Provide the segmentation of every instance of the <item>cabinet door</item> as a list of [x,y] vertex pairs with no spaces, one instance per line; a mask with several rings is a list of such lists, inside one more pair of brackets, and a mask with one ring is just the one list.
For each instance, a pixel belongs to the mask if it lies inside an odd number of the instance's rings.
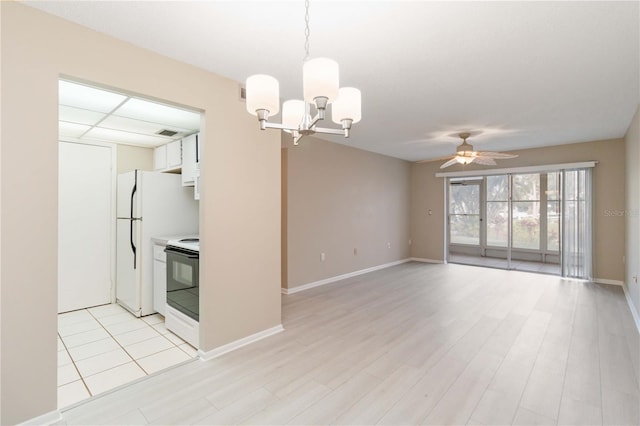
[[167,145],[162,145],[154,148],[154,170],[158,171],[159,170],[163,170],[167,168]]
[[181,140],[170,142],[170,143],[166,145],[167,149],[167,168],[172,169],[179,168],[182,163],[182,153]]
[[182,151],[183,155],[182,162],[182,186],[194,186],[195,182],[196,163],[198,139],[198,133],[187,137],[182,140]]

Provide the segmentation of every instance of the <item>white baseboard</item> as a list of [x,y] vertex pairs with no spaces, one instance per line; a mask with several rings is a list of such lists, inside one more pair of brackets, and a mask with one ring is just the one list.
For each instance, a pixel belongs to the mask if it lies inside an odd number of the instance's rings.
[[620,286],[624,286],[623,281],[617,280],[606,279],[600,278],[595,278],[594,277],[593,282],[601,284],[613,285]]
[[35,425],[51,425],[63,420],[61,412],[58,409],[53,411],[49,412],[40,416],[33,418],[22,423],[20,425],[28,426]]
[[443,264],[445,263],[444,260],[438,260],[423,258],[417,258],[413,257],[408,260],[412,261],[425,263],[438,264]]
[[284,287],[282,287],[281,290],[281,294],[287,295],[288,293],[289,295],[288,290],[288,289]]
[[640,335],[640,316],[635,306],[627,289],[627,285],[622,285],[625,296],[637,329],[637,330]]
[[296,293],[320,286],[360,275],[394,266],[411,261],[412,259],[408,258],[388,263],[352,272],[336,276],[287,289],[282,288],[282,293],[288,295]]
[[199,350],[198,354],[201,360],[205,361],[216,358],[222,355],[268,337],[283,331],[285,330],[281,324],[280,325],[267,329],[243,338],[208,351]]

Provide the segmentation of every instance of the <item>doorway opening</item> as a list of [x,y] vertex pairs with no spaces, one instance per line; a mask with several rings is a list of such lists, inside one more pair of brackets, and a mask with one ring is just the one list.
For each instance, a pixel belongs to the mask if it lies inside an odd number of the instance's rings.
[[577,169],[540,172],[511,173],[477,176],[448,178],[446,195],[447,199],[447,262],[524,271],[587,279],[591,276],[591,240],[590,169]]
[[165,246],[170,239],[198,238],[199,218],[199,182],[202,112],[116,90],[68,79],[59,79],[59,164],[58,327],[58,408],[63,408],[169,367],[197,358],[197,339],[187,338],[165,323],[167,286]]

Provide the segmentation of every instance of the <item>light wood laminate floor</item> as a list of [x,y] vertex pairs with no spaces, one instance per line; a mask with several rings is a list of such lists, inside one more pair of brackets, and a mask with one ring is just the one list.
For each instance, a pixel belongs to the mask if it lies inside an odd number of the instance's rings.
[[639,424],[639,338],[621,288],[528,273],[454,265],[409,263],[283,297],[283,332],[210,361],[194,361],[97,398],[63,413],[63,424],[463,424],[477,425],[514,424]]

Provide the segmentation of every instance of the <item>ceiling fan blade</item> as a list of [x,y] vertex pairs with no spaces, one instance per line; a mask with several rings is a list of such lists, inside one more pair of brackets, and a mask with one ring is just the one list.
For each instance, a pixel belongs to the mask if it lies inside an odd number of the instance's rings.
[[485,157],[476,156],[474,159],[474,162],[481,165],[496,165],[496,164],[495,160],[491,158]]
[[416,162],[419,163],[424,163],[438,161],[447,160],[455,157],[455,155],[449,155],[447,156],[439,157],[426,159],[418,161]]
[[440,169],[443,169],[448,167],[457,163],[457,161],[455,157],[454,157],[440,166]]
[[475,156],[479,156],[487,158],[500,159],[506,159],[518,157],[518,155],[514,154],[510,154],[498,152],[477,152]]

